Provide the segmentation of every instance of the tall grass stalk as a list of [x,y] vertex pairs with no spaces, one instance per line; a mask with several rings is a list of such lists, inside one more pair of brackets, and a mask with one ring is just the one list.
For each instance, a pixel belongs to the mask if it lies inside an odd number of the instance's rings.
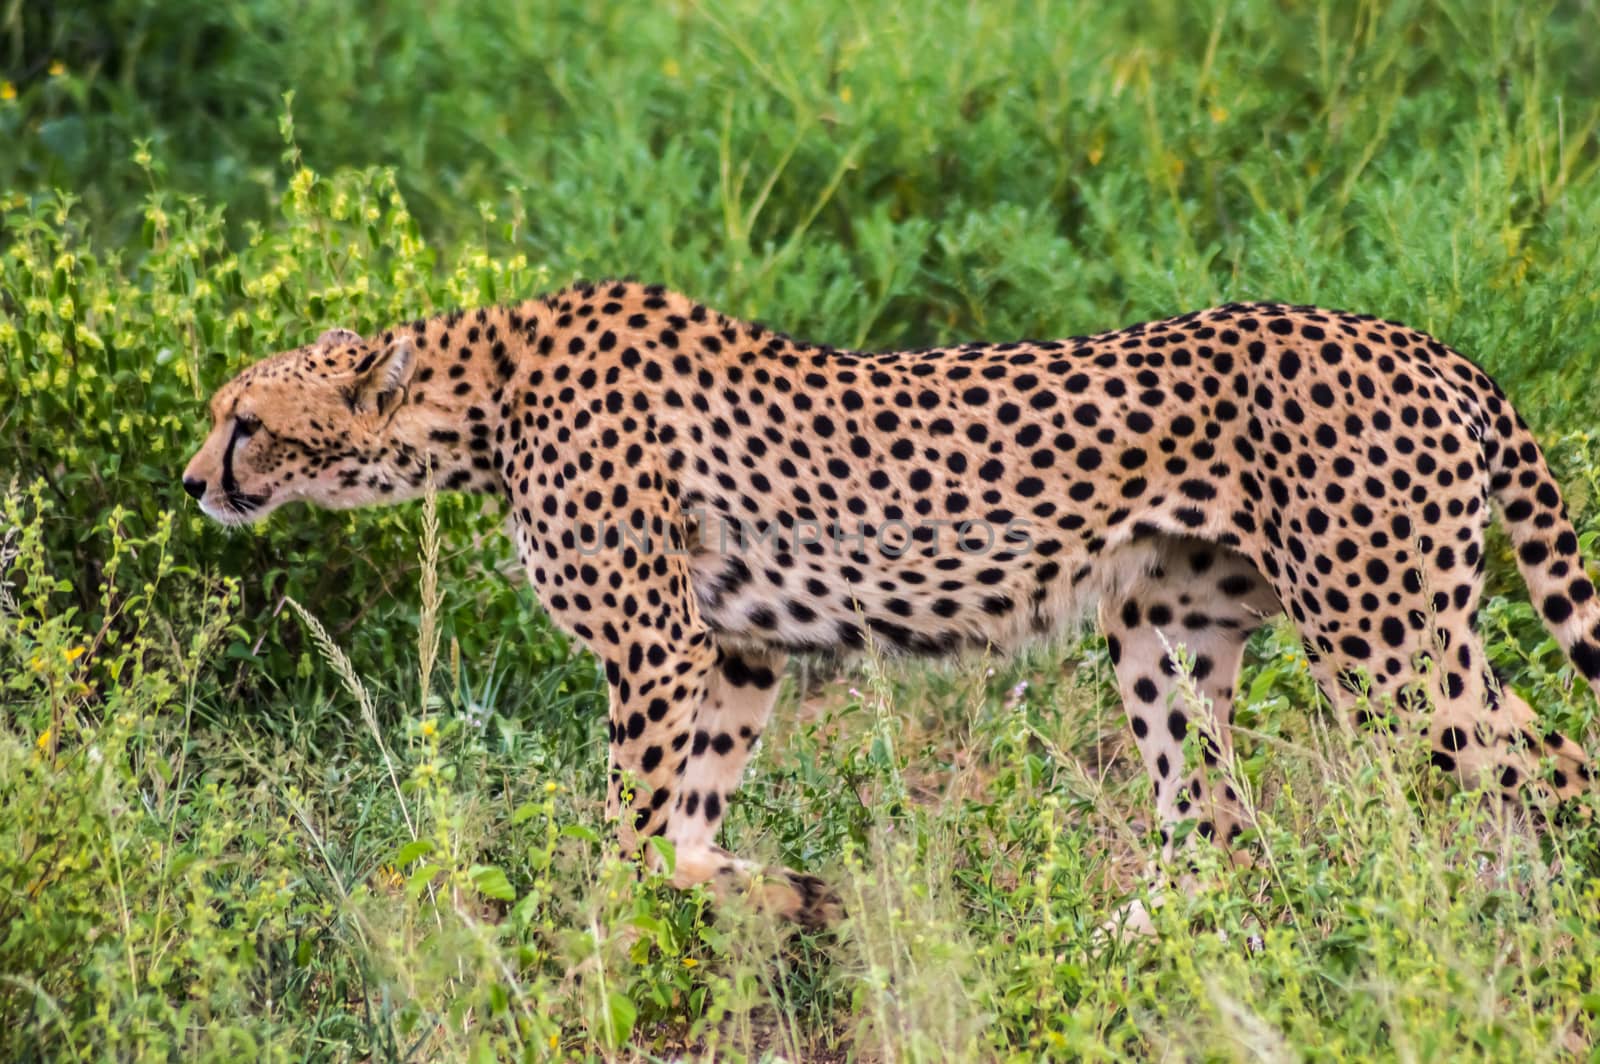
[[399,808],[412,839],[418,839],[417,828],[403,794],[395,767],[395,763],[378,722],[375,708],[370,693],[343,650],[320,622],[293,598],[286,598],[286,602],[295,612],[311,635],[317,649],[339,678],[351,696],[356,699],[360,716],[378,747]]

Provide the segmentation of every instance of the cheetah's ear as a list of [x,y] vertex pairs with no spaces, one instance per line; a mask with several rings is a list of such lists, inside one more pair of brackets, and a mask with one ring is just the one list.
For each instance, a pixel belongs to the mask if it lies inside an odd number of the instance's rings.
[[361,336],[353,331],[345,328],[331,328],[321,333],[316,342],[316,347],[330,347],[340,345],[359,345],[362,341]]
[[348,395],[352,409],[367,413],[385,414],[393,411],[410,381],[415,365],[415,351],[410,337],[402,336],[378,353],[369,366],[361,371]]

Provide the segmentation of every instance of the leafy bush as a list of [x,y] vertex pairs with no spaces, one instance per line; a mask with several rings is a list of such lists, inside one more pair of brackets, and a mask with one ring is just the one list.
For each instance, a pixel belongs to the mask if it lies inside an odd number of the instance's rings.
[[[1159,910],[1163,941],[1109,947],[1095,929],[1151,880],[1149,803],[1098,641],[1042,650],[993,673],[983,662],[889,674],[869,660],[837,684],[802,668],[723,831],[731,849],[818,871],[841,886],[853,918],[834,936],[794,939],[608,860],[600,808],[605,739],[595,672],[514,584],[494,514],[463,498],[439,499],[437,540],[413,508],[342,515],[290,508],[255,530],[226,532],[200,519],[176,481],[204,429],[203,396],[248,361],[338,324],[364,330],[456,306],[526,297],[581,275],[634,274],[820,341],[869,346],[1079,333],[1231,298],[1275,297],[1369,310],[1435,332],[1493,372],[1543,437],[1591,560],[1600,555],[1600,393],[1581,385],[1600,374],[1600,65],[1585,4],[1390,3],[838,4],[547,5],[100,0],[10,8],[0,26],[0,523],[0,924],[0,1057],[433,1059],[661,1056],[1037,1059],[1147,1056],[1573,1059],[1595,1051],[1600,842],[1592,823],[1535,838],[1492,820],[1470,795],[1440,802],[1412,752],[1355,743],[1322,715],[1292,632],[1275,626],[1254,641],[1241,685],[1238,781],[1261,812],[1254,869],[1202,868],[1202,891]],[[1497,540],[1483,619],[1493,660],[1548,720],[1594,742],[1595,705],[1545,632]]]
[[[120,253],[97,254],[77,228],[70,195],[14,207],[4,223],[12,241],[0,260],[6,315],[0,322],[0,392],[10,393],[6,430],[19,469],[44,478],[55,505],[47,536],[60,571],[71,574],[80,609],[91,610],[107,546],[97,518],[118,506],[131,535],[145,535],[172,522],[172,554],[182,565],[252,575],[241,589],[251,632],[226,645],[225,656],[263,667],[248,676],[309,676],[313,659],[281,628],[286,599],[302,600],[342,632],[362,619],[361,667],[393,673],[409,645],[392,590],[416,574],[414,534],[394,512],[350,518],[303,510],[261,532],[228,533],[186,505],[176,480],[206,431],[205,396],[261,353],[300,345],[332,320],[369,332],[404,317],[539,289],[550,281],[520,256],[500,261],[469,252],[449,274],[435,275],[434,262],[387,173],[346,174],[327,181],[301,169],[280,203],[284,224],[253,230],[243,247],[230,247],[217,210],[156,192],[145,206],[143,248],[131,276]],[[479,516],[474,501],[458,497],[445,505],[454,547],[443,562],[447,580],[462,594],[459,631],[470,655],[502,647],[506,667],[533,673],[568,660],[568,646],[501,574],[507,557],[492,516]]]
[[[317,751],[281,749],[251,724],[209,729],[202,706],[209,658],[236,631],[237,583],[210,586],[172,564],[173,519],[145,537],[131,534],[121,510],[105,519],[110,548],[97,596],[103,622],[93,627],[70,602],[71,583],[53,574],[44,534],[54,512],[42,486],[4,500],[6,568],[21,588],[0,600],[0,673],[11,712],[0,728],[0,917],[7,931],[0,939],[0,1052],[7,1060],[49,1055],[149,1059],[290,1059],[327,1040],[392,1059],[431,1046],[490,1055],[552,1056],[566,1024],[615,1046],[642,1011],[629,996],[663,993],[660,972],[693,945],[694,904],[680,901],[667,921],[647,914],[664,903],[658,877],[640,890],[632,867],[600,860],[595,802],[572,801],[574,777],[593,783],[599,764],[566,765],[539,779],[564,732],[529,733],[463,688],[423,697],[400,729],[381,726],[366,686],[318,622],[294,606],[359,705],[354,728],[321,727]],[[625,989],[560,986],[572,967],[601,955],[643,962]],[[352,837],[325,834],[329,813],[348,799],[366,805],[368,827]],[[644,940],[580,930],[629,919]],[[430,515],[426,567],[436,587],[437,529]],[[424,600],[423,631],[438,633],[437,599]],[[190,619],[180,640],[166,621],[167,606]],[[506,860],[523,889],[514,890],[505,870],[485,860]]]

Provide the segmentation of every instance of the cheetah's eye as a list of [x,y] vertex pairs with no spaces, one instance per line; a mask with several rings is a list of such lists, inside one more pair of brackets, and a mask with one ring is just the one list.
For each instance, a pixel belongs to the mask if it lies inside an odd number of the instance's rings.
[[253,414],[235,414],[236,429],[241,436],[250,436],[261,428],[261,420]]

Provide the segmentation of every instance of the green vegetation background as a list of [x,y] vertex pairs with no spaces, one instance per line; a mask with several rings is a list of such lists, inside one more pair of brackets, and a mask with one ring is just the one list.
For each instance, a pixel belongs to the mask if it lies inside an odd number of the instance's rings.
[[[840,715],[774,739],[731,837],[866,886],[894,839],[913,837],[922,901],[861,905],[854,938],[793,954],[732,945],[690,902],[629,882],[556,824],[596,831],[600,737],[594,672],[508,579],[494,515],[442,500],[443,545],[430,567],[419,558],[417,513],[282,514],[258,531],[228,534],[201,521],[176,480],[204,428],[203,395],[250,360],[339,324],[362,330],[459,305],[520,298],[583,276],[628,275],[664,282],[811,340],[876,347],[1082,333],[1230,299],[1275,298],[1377,312],[1435,333],[1487,366],[1549,444],[1593,557],[1600,332],[1600,12],[1591,0],[1534,3],[1229,0],[1136,3],[486,3],[101,0],[0,7],[0,456],[16,604],[6,621],[0,843],[0,1046],[28,1053],[215,1054],[278,1043],[289,1056],[578,1053],[625,1043],[916,1058],[956,1044],[984,1057],[1053,1052],[1309,1053],[1340,1038],[1363,1055],[1590,1053],[1594,1035],[1594,894],[1575,875],[1554,896],[1473,884],[1472,806],[1416,819],[1414,789],[1375,810],[1321,762],[1265,744],[1247,771],[1292,781],[1280,807],[1335,820],[1294,822],[1296,872],[1226,887],[1209,927],[1253,916],[1282,935],[1255,970],[1215,940],[1201,963],[1168,945],[1092,963],[1089,933],[1133,883],[1116,872],[1111,824],[1144,815],[1142,783],[1081,785],[1084,760],[1119,735],[1117,712],[1094,641],[1002,672],[895,673],[837,698]],[[1594,716],[1497,555],[1488,616],[1498,661],[1554,723],[1592,737]],[[1303,712],[1314,699],[1280,631],[1252,655],[1252,698]],[[324,621],[374,700],[366,714],[289,603]],[[418,679],[419,623],[444,639],[444,678]],[[886,741],[889,708],[916,716],[918,750]],[[944,801],[916,801],[906,773],[943,772]],[[902,1014],[894,979],[923,987],[927,1007]],[[953,800],[947,788],[975,763],[984,791]],[[445,599],[419,609],[416,585],[434,568]],[[1397,882],[1382,855],[1428,857]],[[475,892],[501,908],[490,921],[461,899]],[[373,900],[384,868],[410,885]],[[1461,1017],[1447,1003],[1470,992],[1486,1005]],[[1391,965],[1421,940],[1431,960]]]

